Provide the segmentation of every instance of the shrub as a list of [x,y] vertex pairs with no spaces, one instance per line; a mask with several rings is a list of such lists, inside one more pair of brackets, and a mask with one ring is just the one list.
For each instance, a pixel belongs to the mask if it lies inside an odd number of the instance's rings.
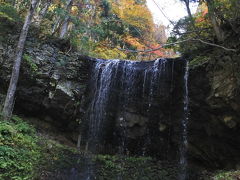
[[0,121],[0,175],[0,179],[11,179],[15,180],[30,179],[35,176],[34,171],[40,157],[40,148],[37,144],[38,139],[35,133],[34,128],[19,118],[14,116],[11,121]]

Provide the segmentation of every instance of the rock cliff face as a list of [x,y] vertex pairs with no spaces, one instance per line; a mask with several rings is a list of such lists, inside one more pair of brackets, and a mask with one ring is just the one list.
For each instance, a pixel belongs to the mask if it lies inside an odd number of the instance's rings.
[[240,95],[239,92],[239,55],[235,54],[230,55],[225,52],[218,51],[211,57],[210,55],[210,61],[191,69],[189,81],[190,87],[189,91],[190,93],[190,117],[189,136],[190,140],[189,149],[190,159],[201,164],[206,167],[219,168],[219,167],[234,168],[239,167],[240,153],[239,155],[240,147],[240,128],[239,99]]
[[[73,125],[76,126],[76,121],[79,117],[79,106],[86,87],[86,83],[88,80],[89,66],[91,62],[90,58],[87,60],[76,53],[67,54],[62,47],[66,44],[60,44],[60,41],[56,41],[40,42],[36,39],[32,38],[28,39],[24,53],[19,82],[16,95],[15,106],[16,112],[29,116],[36,116],[40,119],[53,122],[58,126],[66,129]],[[13,42],[9,44],[2,44],[3,51],[0,57],[0,85],[1,83],[0,91],[2,95],[1,101],[3,102],[3,94],[6,93],[11,73],[12,65],[12,61],[14,53],[14,41],[10,38],[8,40]]]
[[[188,154],[191,163],[210,168],[215,168],[226,167],[233,168],[239,166],[240,156],[240,100],[239,87],[240,82],[239,67],[239,55],[226,55],[220,53],[219,57],[210,57],[211,62],[190,69],[189,85],[190,107],[190,116],[188,132],[189,141]],[[50,121],[55,125],[64,131],[71,131],[78,132],[78,122],[83,122],[86,112],[86,107],[89,102],[91,94],[88,84],[90,77],[90,69],[94,63],[94,59],[82,56],[76,53],[68,53],[67,45],[59,41],[50,41],[40,42],[33,38],[29,38],[25,51],[17,93],[15,104],[16,112],[28,116],[33,116],[45,121]],[[143,146],[135,142],[145,142],[140,140],[144,138],[149,131],[156,137],[149,146],[152,151],[157,153],[161,156],[165,156],[166,152],[171,157],[176,151],[179,138],[177,136],[180,126],[178,121],[181,116],[180,110],[178,104],[182,105],[182,99],[181,95],[183,90],[181,85],[183,72],[183,65],[176,63],[174,77],[175,85],[170,94],[173,99],[170,101],[167,96],[162,99],[157,99],[153,102],[155,110],[151,111],[151,124],[147,127],[159,130],[155,132],[150,129],[146,131],[146,125],[148,121],[144,110],[145,106],[139,108],[136,101],[134,106],[128,107],[124,115],[115,112],[119,120],[123,115],[126,119],[128,128],[129,148],[133,149],[137,146]],[[14,40],[10,39],[9,43],[0,45],[0,99],[2,103],[8,86],[8,82],[10,78],[12,61],[14,49]],[[165,146],[163,153],[158,151],[160,146]],[[121,123],[117,120],[114,126],[119,127]],[[153,114],[158,111],[163,111],[163,113]],[[164,103],[157,105],[159,100]],[[166,146],[170,145],[174,150]]]

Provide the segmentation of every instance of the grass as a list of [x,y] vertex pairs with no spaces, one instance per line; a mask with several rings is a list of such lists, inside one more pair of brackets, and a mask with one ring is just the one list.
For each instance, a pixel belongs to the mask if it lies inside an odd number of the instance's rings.
[[0,120],[0,179],[7,180],[11,179],[14,180],[40,179],[43,171],[53,172],[55,169],[62,168],[66,168],[70,167],[75,163],[73,159],[67,157],[77,153],[76,150],[60,144],[55,141],[45,138],[39,135],[36,131],[34,127],[17,116],[13,116],[11,121],[6,121]]
[[222,171],[218,172],[213,176],[213,180],[239,180],[240,178],[240,170],[235,170],[237,171]]

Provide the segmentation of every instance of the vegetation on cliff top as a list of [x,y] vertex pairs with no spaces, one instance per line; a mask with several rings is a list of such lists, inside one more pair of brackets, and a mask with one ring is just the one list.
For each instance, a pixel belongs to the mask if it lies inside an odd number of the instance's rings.
[[[236,0],[200,0],[198,5],[197,11],[194,15],[185,17],[181,19],[176,23],[170,38],[169,37],[169,42],[176,42],[188,40],[186,43],[181,43],[177,46],[175,48],[187,57],[191,61],[194,66],[198,64],[202,64],[203,60],[208,60],[212,55],[213,57],[217,54],[238,54],[240,44],[238,40],[239,36],[239,29],[240,1]],[[182,0],[185,1],[190,1],[188,0]]]

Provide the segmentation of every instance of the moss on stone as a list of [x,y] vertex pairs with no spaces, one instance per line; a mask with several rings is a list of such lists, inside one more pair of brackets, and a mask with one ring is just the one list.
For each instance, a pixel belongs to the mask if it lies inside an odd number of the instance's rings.
[[189,64],[190,68],[194,68],[198,66],[202,65],[210,60],[210,57],[204,56],[196,56],[195,58],[191,60]]
[[117,155],[113,156],[107,155],[99,155],[94,158],[99,166],[97,172],[99,179],[109,180],[116,179],[120,177],[125,180],[158,180],[160,179],[165,180],[169,180],[176,179],[177,173],[177,168],[172,166],[168,163],[164,163],[159,161],[157,161],[150,157],[137,157],[121,156]]

